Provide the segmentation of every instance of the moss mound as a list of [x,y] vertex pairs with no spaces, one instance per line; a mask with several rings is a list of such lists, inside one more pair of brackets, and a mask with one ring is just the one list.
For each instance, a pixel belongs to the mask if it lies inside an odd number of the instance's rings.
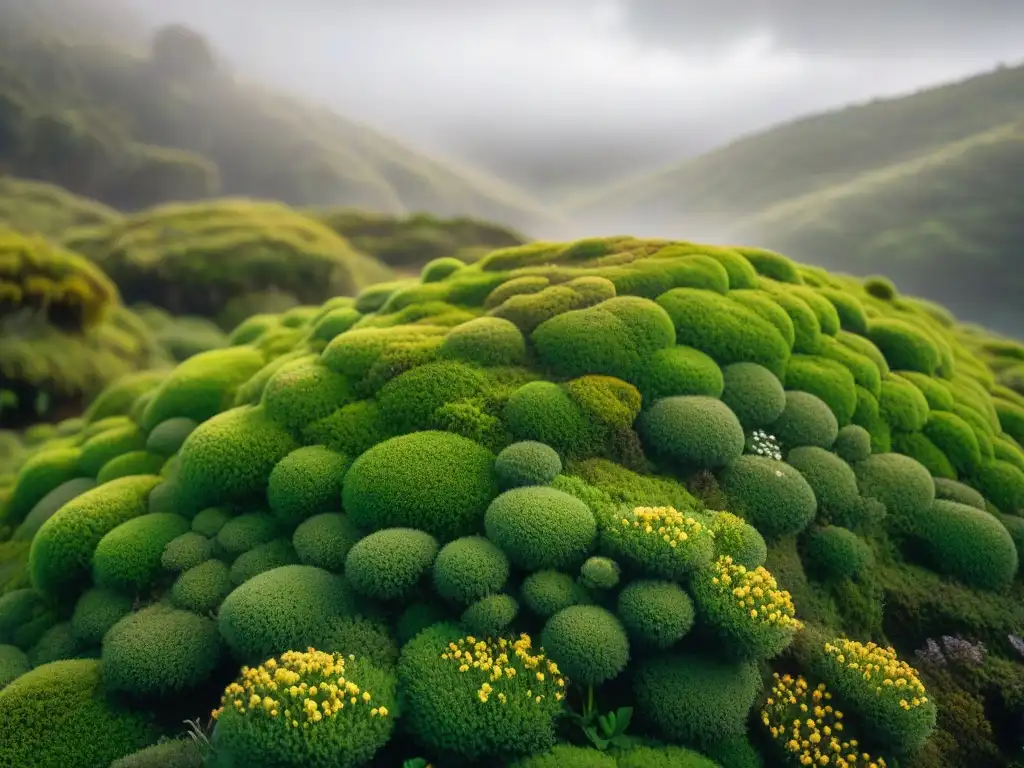
[[[225,765],[391,765],[404,763],[515,765],[784,765],[805,763],[843,715],[842,751],[857,741],[857,764],[957,765],[958,733],[1000,756],[1017,736],[1021,575],[1024,466],[1018,419],[1024,398],[997,380],[1007,347],[895,293],[884,300],[849,278],[797,266],[777,253],[622,238],[508,247],[479,259],[433,256],[418,278],[370,286],[357,295],[255,316],[239,324],[227,346],[193,355],[168,371],[112,386],[83,419],[39,428],[4,443],[12,458],[0,552],[0,699],[45,669],[87,669],[96,733],[126,734],[101,766],[155,744],[145,719],[218,711],[211,739]],[[67,749],[101,750],[104,741],[48,746],[20,737],[47,727],[48,695],[6,711],[33,713],[0,733],[0,749],[60,749],[61,765],[93,765]],[[597,715],[636,708],[627,735],[605,750],[571,747],[566,707],[602,733]],[[853,636],[864,641],[851,651],[877,665],[879,695],[825,656]],[[981,664],[933,663],[927,640],[942,639],[986,647]],[[795,753],[778,727],[796,719],[806,703]],[[48,756],[19,751],[14,765],[47,764]],[[27,671],[34,663],[87,655],[103,663],[63,660]],[[889,685],[917,692],[890,702]]]

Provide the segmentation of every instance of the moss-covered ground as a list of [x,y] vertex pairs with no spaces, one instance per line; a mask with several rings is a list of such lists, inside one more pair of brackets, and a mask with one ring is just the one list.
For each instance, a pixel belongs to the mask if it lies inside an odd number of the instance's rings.
[[[349,288],[357,292],[251,316],[170,370],[124,377],[100,394],[81,417],[0,436],[0,460],[9,473],[0,485],[0,764],[43,768],[161,766],[513,766],[517,768],[744,768],[811,765],[906,768],[1021,767],[1024,747],[1024,398],[1016,374],[1021,345],[960,324],[939,306],[902,295],[885,279],[858,280],[807,268],[771,251],[619,237],[505,247],[467,264],[449,255],[426,263],[418,277]],[[155,328],[174,321],[152,308],[135,314]],[[144,239],[115,258],[145,264]]]

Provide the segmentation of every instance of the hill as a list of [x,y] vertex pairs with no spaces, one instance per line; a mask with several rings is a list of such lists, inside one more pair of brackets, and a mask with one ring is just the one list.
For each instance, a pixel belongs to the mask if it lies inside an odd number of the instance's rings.
[[0,177],[0,226],[26,234],[40,234],[59,241],[70,229],[111,224],[119,220],[120,214],[111,208],[95,201],[69,192],[53,184],[9,177]]
[[1021,345],[960,324],[940,305],[900,294],[885,278],[861,280],[798,264],[769,250],[618,237],[500,248],[468,265],[451,258],[427,264],[419,278],[374,285],[314,307],[252,317],[231,331],[228,346],[188,358],[146,390],[115,382],[81,418],[0,442],[13,475],[0,490],[0,764],[104,768],[162,764],[302,767],[460,765],[741,768],[812,765],[917,768],[1020,765],[1024,711],[1024,397],[998,384],[989,360],[1012,357]]
[[732,242],[754,242],[784,251],[806,261],[863,275],[882,270],[906,289],[949,303],[959,314],[1013,331],[1024,318],[1007,294],[992,298],[985,292],[997,289],[993,274],[1016,274],[1014,255],[1019,249],[1021,143],[1020,126],[1024,116],[1024,66],[999,70],[904,97],[882,100],[797,120],[745,138],[651,176],[630,180],[573,200],[566,209],[574,217],[595,226],[668,234],[682,228]]
[[25,15],[12,6],[0,6],[0,171],[56,184],[122,210],[136,210],[170,200],[194,200],[218,195],[272,198],[294,205],[346,205],[399,214],[422,210],[441,215],[468,215],[500,221],[530,231],[548,231],[558,222],[516,189],[474,171],[430,158],[372,129],[315,106],[243,81],[229,72],[203,38],[182,26],[158,30],[149,45],[132,36],[113,43],[88,33],[78,39],[63,25],[49,26],[51,16]]

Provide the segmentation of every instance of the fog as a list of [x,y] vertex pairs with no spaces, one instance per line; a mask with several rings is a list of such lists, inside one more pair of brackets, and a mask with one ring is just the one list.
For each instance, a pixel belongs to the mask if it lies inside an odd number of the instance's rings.
[[825,0],[523,0],[518,2],[479,0],[127,0],[153,22],[182,21],[204,32],[238,71],[321,100],[347,116],[367,122],[426,150],[472,163],[540,194],[555,194],[632,175],[719,145],[737,136],[798,115],[939,83],[1024,57],[1024,1],[995,0],[866,0],[858,4]]

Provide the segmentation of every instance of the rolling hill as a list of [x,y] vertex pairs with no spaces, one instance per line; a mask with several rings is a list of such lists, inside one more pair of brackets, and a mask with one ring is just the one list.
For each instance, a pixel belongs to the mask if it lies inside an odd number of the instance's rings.
[[785,251],[805,261],[861,274],[882,270],[906,289],[946,302],[959,314],[1009,330],[1020,327],[1024,312],[1016,307],[1017,284],[1005,280],[1015,272],[1011,260],[1019,250],[1024,149],[1020,124],[1024,117],[1024,66],[1004,68],[945,86],[798,120],[740,140],[654,175],[625,181],[570,201],[564,210],[591,229],[622,229],[669,236],[680,230],[734,242],[751,242]]
[[373,129],[287,95],[247,83],[227,70],[201,36],[182,27],[160,29],[150,41],[129,34],[111,43],[86,30],[80,38],[52,20],[58,0],[45,3],[52,13],[26,13],[14,3],[0,6],[0,172],[51,182],[119,209],[135,210],[171,200],[196,200],[218,195],[270,198],[294,205],[346,205],[399,214],[420,210],[442,215],[471,215],[536,232],[550,231],[559,222],[517,189],[480,173],[431,158]]

